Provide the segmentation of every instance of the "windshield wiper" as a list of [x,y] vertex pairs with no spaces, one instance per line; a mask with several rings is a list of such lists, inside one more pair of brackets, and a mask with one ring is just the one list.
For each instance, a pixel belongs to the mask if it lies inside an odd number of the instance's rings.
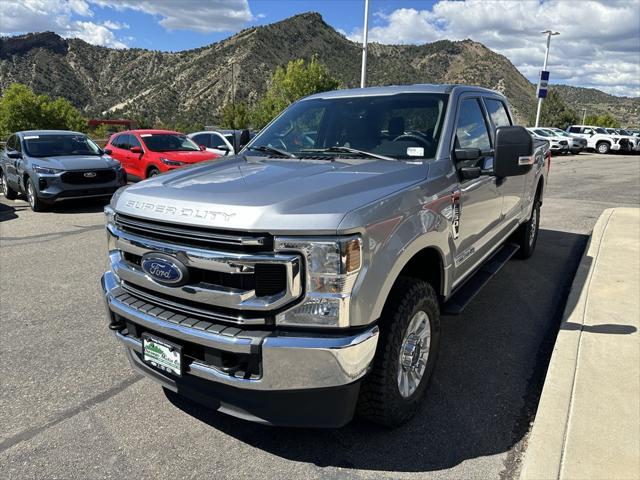
[[301,152],[331,153],[350,153],[356,155],[364,156],[374,158],[391,161],[396,161],[396,159],[386,156],[377,154],[370,152],[364,151],[343,146],[334,146],[325,148],[306,149],[302,149]]
[[294,154],[277,148],[265,145],[259,146],[252,146],[247,149],[257,151],[275,154],[283,156],[290,158],[298,158]]

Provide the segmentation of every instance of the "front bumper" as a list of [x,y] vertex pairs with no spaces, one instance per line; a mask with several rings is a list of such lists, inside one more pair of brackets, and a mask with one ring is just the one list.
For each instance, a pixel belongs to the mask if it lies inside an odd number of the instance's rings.
[[38,190],[37,194],[40,199],[45,202],[50,203],[81,198],[87,198],[110,197],[117,189],[126,184],[126,175],[122,168],[116,175],[115,179],[106,182],[79,184],[71,184],[64,181],[61,174],[46,174],[33,172],[31,176]]
[[[359,382],[367,372],[375,354],[378,337],[378,326],[346,335],[318,334],[273,330],[240,329],[174,314],[169,310],[148,305],[123,291],[113,273],[107,271],[102,278],[102,287],[110,325],[119,341],[123,343],[132,366],[141,373],[157,381],[167,388],[205,404],[210,407],[238,417],[269,424],[304,426],[342,426],[352,418],[359,389]],[[180,377],[157,370],[142,362],[140,332],[149,332],[181,345],[187,350],[205,352],[199,358],[184,356],[184,374]],[[227,368],[206,360],[222,356],[245,359],[254,368]]]

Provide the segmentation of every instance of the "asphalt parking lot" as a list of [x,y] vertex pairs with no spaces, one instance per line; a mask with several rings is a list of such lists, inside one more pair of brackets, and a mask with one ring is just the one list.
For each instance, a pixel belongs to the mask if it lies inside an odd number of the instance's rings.
[[442,348],[431,389],[419,415],[410,424],[392,431],[379,429],[358,420],[340,430],[275,429],[245,422],[166,397],[161,387],[131,372],[120,346],[108,331],[99,288],[99,278],[106,266],[106,244],[100,203],[74,204],[45,213],[32,213],[23,200],[9,201],[0,197],[0,313],[2,362],[0,366],[0,470],[5,478],[268,478],[508,478],[515,476],[529,426],[533,417],[566,295],[592,226],[606,207],[640,205],[640,156],[584,154],[554,158],[544,204],[538,250],[530,261],[512,260],[460,316],[443,318]]

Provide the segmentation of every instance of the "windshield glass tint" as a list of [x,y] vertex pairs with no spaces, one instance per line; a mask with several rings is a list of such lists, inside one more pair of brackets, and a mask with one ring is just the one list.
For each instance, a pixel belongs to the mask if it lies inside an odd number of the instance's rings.
[[[335,147],[346,147],[395,158],[434,158],[439,141],[448,95],[442,94],[412,94],[303,100],[293,105],[252,142],[251,147],[268,146],[304,157],[305,150],[324,149]],[[344,155],[344,153],[333,153],[333,155]]]
[[146,146],[149,150],[158,152],[169,151],[199,151],[199,146],[185,135],[179,134],[140,134],[141,137]]
[[92,141],[84,135],[54,134],[47,134],[41,135],[36,134],[32,135],[26,135],[23,137],[26,153],[32,157],[37,157],[87,155],[101,155],[100,148]]

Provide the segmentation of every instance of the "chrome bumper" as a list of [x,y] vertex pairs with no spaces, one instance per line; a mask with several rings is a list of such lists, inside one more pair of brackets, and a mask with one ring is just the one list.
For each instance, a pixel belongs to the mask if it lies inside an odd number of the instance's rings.
[[[207,380],[247,390],[299,390],[340,386],[352,383],[366,374],[375,354],[379,331],[377,325],[357,334],[341,336],[319,335],[276,331],[272,332],[264,331],[258,332],[220,325],[215,325],[182,315],[179,323],[163,319],[168,311],[145,311],[144,302],[128,303],[113,272],[106,272],[102,278],[102,287],[108,315],[111,320],[114,314],[178,343],[187,342],[234,353],[259,353],[261,357],[261,375],[256,378],[244,378],[230,374],[211,366],[194,361],[186,367],[184,375],[191,375]],[[135,369],[168,387],[175,390],[174,382],[169,376],[151,369],[135,354],[143,352],[141,342],[136,338],[116,331],[116,337],[125,345],[129,359]]]

